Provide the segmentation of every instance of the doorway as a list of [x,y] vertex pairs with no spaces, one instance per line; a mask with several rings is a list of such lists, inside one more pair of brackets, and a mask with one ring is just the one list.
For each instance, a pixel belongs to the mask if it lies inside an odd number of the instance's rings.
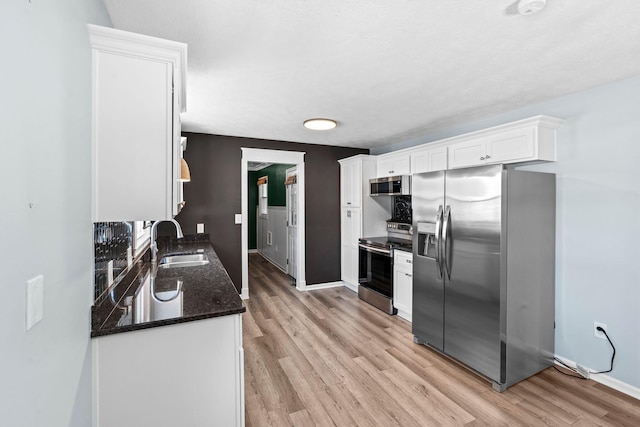
[[286,190],[286,230],[287,252],[287,274],[295,279],[297,265],[296,261],[297,243],[297,219],[298,215],[297,208],[297,168],[293,167],[286,170],[286,178],[285,182]]
[[[248,166],[250,162],[281,163],[295,165],[296,185],[296,192],[291,196],[295,199],[296,215],[296,226],[292,230],[295,247],[293,254],[294,258],[290,262],[294,265],[291,276],[295,278],[296,288],[301,291],[306,290],[305,267],[305,216],[304,193],[304,158],[305,152],[243,148],[241,163],[241,211],[242,221],[241,226],[242,252],[241,256],[242,262],[242,283],[241,298],[249,298],[248,275],[248,242],[249,230],[248,223],[249,215],[248,196],[249,186],[256,183],[249,183],[248,176]],[[286,252],[289,253],[289,247]]]

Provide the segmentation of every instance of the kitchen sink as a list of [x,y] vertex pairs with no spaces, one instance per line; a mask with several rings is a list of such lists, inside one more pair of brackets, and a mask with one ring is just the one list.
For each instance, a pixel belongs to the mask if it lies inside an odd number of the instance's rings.
[[184,267],[197,266],[204,265],[210,263],[205,253],[193,253],[189,254],[181,254],[169,255],[162,257],[158,265],[161,268],[167,268]]

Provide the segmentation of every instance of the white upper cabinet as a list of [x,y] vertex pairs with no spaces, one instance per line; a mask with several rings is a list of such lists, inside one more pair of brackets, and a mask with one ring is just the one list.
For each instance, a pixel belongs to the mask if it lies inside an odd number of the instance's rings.
[[341,195],[341,207],[360,207],[362,202],[363,185],[362,170],[362,162],[358,160],[346,160],[341,162],[340,175]]
[[434,148],[428,148],[429,143],[427,146],[419,149],[411,153],[411,173],[413,174],[443,170],[447,169],[447,146],[441,146]]
[[528,119],[450,139],[448,145],[448,169],[496,163],[512,163],[541,160],[548,161],[556,161],[555,151],[556,143],[555,131],[562,124],[562,120],[546,116],[537,116]]
[[88,24],[92,51],[92,219],[96,222],[171,219],[178,213],[182,203],[179,187],[181,150],[180,141],[180,113],[186,110],[185,85],[187,47],[185,44]]
[[448,163],[449,168],[459,168],[483,164],[486,162],[486,154],[487,150],[485,140],[483,137],[478,139],[473,139],[468,141],[451,144],[448,149],[449,149]]
[[409,153],[395,154],[391,153],[378,156],[377,161],[377,177],[384,177],[411,174],[411,161]]

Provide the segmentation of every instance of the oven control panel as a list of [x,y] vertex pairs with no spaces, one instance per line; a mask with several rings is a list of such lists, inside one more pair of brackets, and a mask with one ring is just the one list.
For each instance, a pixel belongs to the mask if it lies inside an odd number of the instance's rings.
[[387,222],[387,231],[388,231],[407,234],[411,234],[412,230],[412,225],[407,223]]

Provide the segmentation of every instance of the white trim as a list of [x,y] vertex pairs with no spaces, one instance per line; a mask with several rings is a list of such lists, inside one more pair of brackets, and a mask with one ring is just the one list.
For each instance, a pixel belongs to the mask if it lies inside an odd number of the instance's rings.
[[[640,388],[631,385],[623,382],[622,381],[605,374],[590,374],[590,379],[632,397],[640,400]],[[556,354],[555,357],[574,369],[577,364],[573,361],[560,356]],[[584,367],[589,371],[595,371],[588,367]],[[558,361],[554,362],[559,366],[562,366]]]
[[258,250],[256,249],[249,249],[248,252],[248,253],[252,254],[250,253],[258,253]]
[[186,112],[186,98],[187,90],[186,86],[187,66],[187,44],[107,27],[87,24],[90,39],[92,47],[102,50],[128,55],[133,51],[137,55],[153,59],[168,60],[174,63],[174,82],[176,82],[175,93],[182,113]]
[[345,281],[342,281],[343,285],[348,289],[354,292],[358,293],[358,286],[357,284],[353,284]]
[[286,270],[279,265],[273,260],[271,259],[263,253],[258,253],[262,258],[271,264],[279,270],[285,274],[288,274]]
[[242,222],[241,226],[242,264],[242,286],[241,297],[245,299],[249,297],[248,276],[248,162],[267,162],[285,164],[295,164],[298,171],[298,253],[296,283],[296,288],[301,291],[306,290],[306,276],[305,269],[306,261],[305,220],[305,173],[304,152],[247,148],[241,147],[242,154],[241,165],[241,204]]
[[406,320],[410,322],[412,322],[412,313],[405,312],[404,310],[398,309],[397,310],[397,316]]
[[307,285],[305,289],[306,291],[310,291],[324,289],[339,287],[343,287],[344,286],[344,282],[340,281],[335,281],[337,282],[330,282],[318,284],[311,285]]

